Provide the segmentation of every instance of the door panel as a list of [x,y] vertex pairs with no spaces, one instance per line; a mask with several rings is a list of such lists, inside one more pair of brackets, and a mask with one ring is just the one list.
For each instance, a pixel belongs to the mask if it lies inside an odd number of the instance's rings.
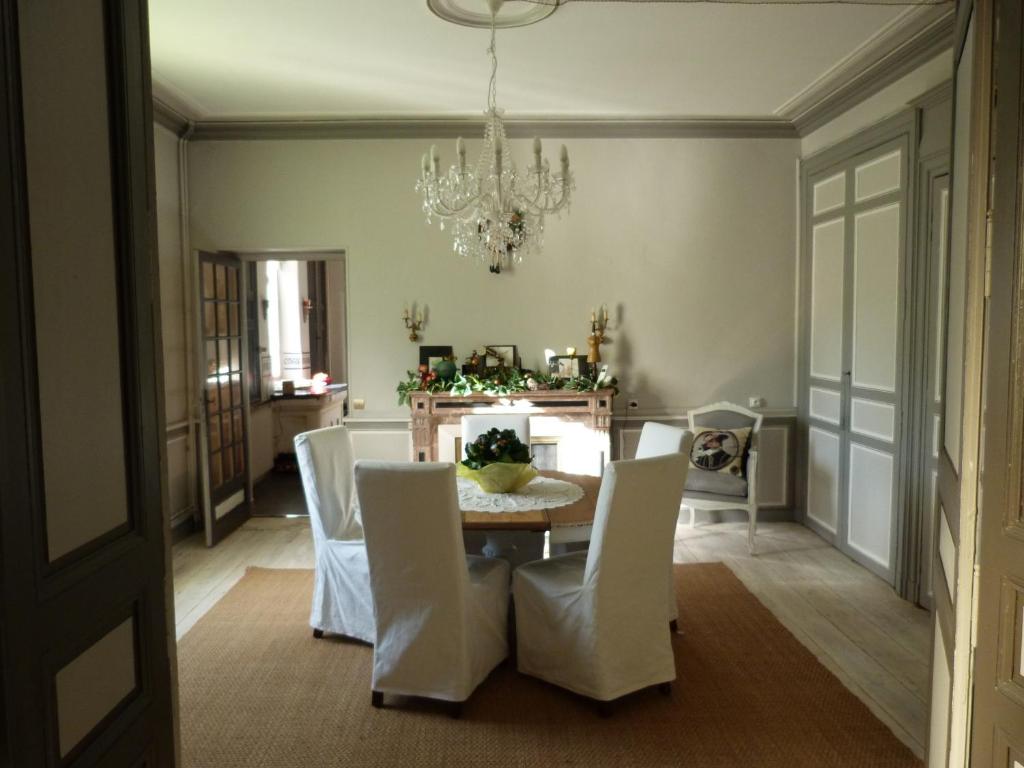
[[849,518],[847,540],[851,547],[883,569],[888,570],[891,564],[890,557],[892,522],[892,505],[894,470],[893,454],[851,442],[849,453]]
[[241,261],[232,254],[199,252],[199,304],[202,323],[199,348],[204,354],[200,367],[204,377],[200,387],[204,397],[204,426],[205,486],[204,520],[207,545],[213,546],[248,518],[250,511],[248,441],[248,390],[245,297],[245,277]]
[[811,426],[809,435],[807,498],[807,516],[830,534],[834,535],[837,531],[839,515],[839,497],[841,477],[840,466],[840,440],[838,434]]
[[0,561],[0,678],[2,682],[0,764],[15,766],[172,766],[174,758],[166,611],[162,452],[164,427],[155,241],[151,98],[145,2],[129,0],[25,0],[0,4],[0,82],[5,91],[0,112],[0,240],[6,268],[0,271]]
[[898,308],[901,238],[900,203],[894,203],[855,215],[853,256],[854,288],[852,382],[854,387],[894,393],[896,388],[896,364]]
[[812,253],[811,319],[810,323],[811,335],[810,372],[813,378],[834,382],[840,382],[842,370],[843,303],[844,283],[844,220],[841,218],[815,225],[813,229]]

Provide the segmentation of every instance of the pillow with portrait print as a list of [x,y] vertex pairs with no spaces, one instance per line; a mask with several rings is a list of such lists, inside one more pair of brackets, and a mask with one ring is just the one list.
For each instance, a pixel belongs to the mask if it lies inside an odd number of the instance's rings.
[[721,429],[701,426],[695,429],[695,435],[690,457],[690,465],[691,469],[728,474],[745,479],[746,466],[745,461],[747,445],[750,437],[751,428]]

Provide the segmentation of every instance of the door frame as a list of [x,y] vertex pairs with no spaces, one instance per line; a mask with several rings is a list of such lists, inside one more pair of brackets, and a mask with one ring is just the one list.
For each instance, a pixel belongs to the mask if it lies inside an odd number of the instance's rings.
[[[845,172],[864,154],[888,145],[900,145],[904,153],[901,171],[902,181],[900,299],[902,309],[897,346],[896,409],[901,417],[895,425],[895,438],[893,442],[894,472],[890,550],[890,568],[893,581],[899,584],[908,565],[897,542],[904,527],[905,508],[910,486],[909,468],[910,448],[907,433],[914,373],[912,365],[900,351],[910,348],[912,325],[908,300],[914,287],[912,264],[916,238],[914,223],[916,206],[915,174],[918,163],[918,143],[921,131],[919,110],[909,109],[878,123],[850,138],[800,160],[800,231],[798,360],[797,507],[801,522],[845,553],[844,540],[848,515],[848,482],[844,479],[839,488],[839,517],[834,534],[816,524],[807,514],[807,471],[809,456],[810,402],[810,320],[813,214],[813,178],[823,174]],[[843,478],[848,476],[849,444],[840,437],[839,467]],[[852,289],[851,264],[844,262],[844,316]],[[843,376],[838,386],[843,404],[851,398],[850,376]],[[865,563],[865,567],[888,579],[881,569]],[[847,225],[844,237],[848,244],[854,233]],[[844,349],[843,367],[849,371],[848,362]],[[841,434],[849,429],[846,425],[835,428]],[[873,441],[857,436],[870,447]],[[844,338],[851,330],[844,327]]]

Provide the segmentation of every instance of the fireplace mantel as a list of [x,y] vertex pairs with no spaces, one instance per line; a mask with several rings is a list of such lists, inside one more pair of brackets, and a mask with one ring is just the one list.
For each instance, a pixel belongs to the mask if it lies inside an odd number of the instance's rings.
[[[553,390],[529,392],[500,396],[478,394],[457,397],[446,393],[433,394],[425,392],[411,393],[411,424],[414,461],[455,461],[454,450],[439,438],[444,434],[451,438],[457,431],[463,415],[487,412],[528,413],[531,417],[531,433],[533,437],[559,439],[564,435],[572,436],[567,427],[579,432],[581,427],[590,437],[586,445],[592,445],[598,457],[587,465],[598,470],[611,459],[609,432],[612,420],[614,390],[609,389],[585,392]],[[580,468],[573,465],[570,470]]]

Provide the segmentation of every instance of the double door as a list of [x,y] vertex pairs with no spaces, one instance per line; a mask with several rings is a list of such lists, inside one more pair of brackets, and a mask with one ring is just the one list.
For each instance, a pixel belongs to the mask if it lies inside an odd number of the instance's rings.
[[840,158],[827,157],[805,164],[804,202],[806,242],[802,262],[803,308],[801,410],[805,427],[805,522],[842,551],[892,584],[895,580],[902,440],[903,390],[907,374],[903,360],[908,171],[913,121],[892,124],[889,134]]

